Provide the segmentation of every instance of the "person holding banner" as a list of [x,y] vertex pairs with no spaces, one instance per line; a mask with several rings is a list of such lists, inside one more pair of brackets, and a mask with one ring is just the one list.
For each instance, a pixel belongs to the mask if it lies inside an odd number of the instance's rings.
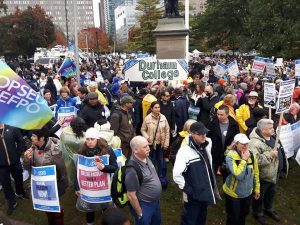
[[[32,147],[27,150],[24,154],[24,168],[31,171],[31,166],[39,167],[43,166],[52,165],[56,165],[57,175],[57,182],[58,194],[60,197],[65,193],[68,186],[68,179],[66,167],[60,149],[60,140],[53,137],[49,137],[49,130],[45,127],[39,130],[33,130],[31,139],[32,141]],[[50,212],[46,212],[47,217],[49,225],[64,225],[64,213],[63,209],[58,213]]]
[[254,218],[261,224],[263,225],[267,224],[264,218],[264,214],[270,217],[274,220],[278,222],[281,220],[275,210],[274,212],[273,204],[276,193],[276,188],[280,172],[287,173],[288,169],[288,162],[286,158],[285,154],[282,148],[275,149],[275,141],[273,124],[274,124],[273,120],[269,119],[261,119],[257,124],[257,128],[253,130],[250,136],[249,148],[251,152],[255,155],[258,160],[260,183],[260,198],[253,200],[252,205]]
[[245,121],[251,117],[253,109],[258,108],[262,108],[258,101],[258,93],[255,91],[251,91],[248,96],[248,99],[247,103],[240,106],[239,107],[236,111],[236,120],[239,124],[240,132],[245,134],[248,128],[245,123]]
[[62,107],[72,107],[72,106],[76,108],[77,109],[79,108],[77,104],[76,105],[76,100],[73,98],[72,98],[69,96],[70,92],[67,88],[63,87],[60,90],[60,97],[57,101],[57,106],[55,112],[55,118],[59,117],[58,116],[59,109]]
[[[100,134],[96,128],[90,128],[86,131],[85,136],[85,142],[80,152],[78,153],[80,154],[87,157],[96,157],[95,159],[99,170],[104,173],[114,173],[117,168],[118,168],[117,159],[113,151],[108,145],[106,141],[104,139],[100,138]],[[86,212],[86,219],[87,225],[93,225],[95,220],[95,212]],[[74,186],[75,188],[75,193],[78,197],[81,195],[78,180],[76,175]],[[108,154],[109,156],[109,165],[104,165],[101,160],[99,156],[106,155]],[[100,204],[100,208],[104,209],[112,204],[111,202],[109,203],[90,203],[86,202],[86,204],[90,204],[94,205],[96,204]]]

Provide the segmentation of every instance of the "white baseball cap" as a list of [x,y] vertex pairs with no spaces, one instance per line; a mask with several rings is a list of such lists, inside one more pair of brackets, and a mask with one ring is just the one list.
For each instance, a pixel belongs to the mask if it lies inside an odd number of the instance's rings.
[[234,140],[236,142],[238,142],[242,144],[246,144],[250,142],[250,141],[246,135],[242,133],[238,133],[240,134],[235,135]]
[[86,138],[100,139],[100,135],[99,131],[95,128],[92,127],[92,128],[87,129],[86,133],[85,134],[85,138],[88,139]]

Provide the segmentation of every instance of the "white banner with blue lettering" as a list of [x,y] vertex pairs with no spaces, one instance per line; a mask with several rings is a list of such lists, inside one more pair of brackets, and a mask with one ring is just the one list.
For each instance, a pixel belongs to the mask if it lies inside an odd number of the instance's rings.
[[216,66],[214,68],[214,72],[216,77],[222,77],[226,74],[228,67],[224,64],[220,62],[217,62]]
[[295,60],[295,78],[300,78],[300,60]]
[[[111,178],[110,173],[105,173],[100,171],[97,167],[96,161],[95,157],[86,157],[78,154],[77,175],[81,195],[81,199],[86,202],[93,203],[101,203],[108,202],[112,201],[110,188]],[[104,165],[109,165],[109,155],[104,155],[99,157]]]
[[31,186],[32,198],[34,210],[37,210],[51,212],[60,212],[61,208],[59,203],[59,199],[57,186],[56,167],[55,165],[49,165],[51,166],[33,167],[32,166],[31,182]]
[[299,139],[300,133],[300,121],[297,122],[291,125],[290,124],[281,126],[280,136],[279,139],[283,147],[286,154],[286,157],[289,158],[293,156],[297,152],[300,147],[300,137]]
[[230,64],[229,63],[227,67],[228,75],[233,75],[238,76],[240,73],[237,62],[235,59],[234,62],[233,60]]
[[62,126],[63,128],[69,126],[71,121],[77,116],[77,109],[73,106],[69,106],[71,107],[60,107],[58,111],[58,120],[61,121]]

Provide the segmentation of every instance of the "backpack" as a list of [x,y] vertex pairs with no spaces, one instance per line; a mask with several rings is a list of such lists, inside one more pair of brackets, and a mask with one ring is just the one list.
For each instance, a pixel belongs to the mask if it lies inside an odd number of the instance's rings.
[[[228,174],[229,176],[230,172],[226,165],[226,162],[223,162],[221,169],[222,176],[225,178],[226,181]],[[254,165],[254,156],[252,152],[250,151],[249,150],[250,154],[250,156],[252,163],[250,164],[246,164],[249,165]],[[235,160],[235,161],[237,165],[238,166],[241,160]]]
[[112,178],[111,189],[111,196],[115,205],[120,208],[122,208],[126,206],[129,200],[127,194],[126,186],[125,185],[125,181],[126,169],[130,167],[134,168],[137,174],[139,182],[139,185],[142,185],[143,181],[143,175],[141,169],[138,164],[138,163],[132,160],[127,160],[124,166],[121,167],[117,169]]
[[179,135],[175,140],[170,147],[170,154],[169,159],[172,164],[173,165],[174,165],[177,153],[181,146],[182,142],[184,138],[185,137],[183,137]]

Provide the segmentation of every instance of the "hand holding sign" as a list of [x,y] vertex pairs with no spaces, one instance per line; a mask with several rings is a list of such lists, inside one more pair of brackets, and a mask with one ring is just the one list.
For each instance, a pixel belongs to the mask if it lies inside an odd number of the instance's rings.
[[100,171],[103,170],[105,166],[102,161],[97,155],[95,158],[95,159],[97,166]]

